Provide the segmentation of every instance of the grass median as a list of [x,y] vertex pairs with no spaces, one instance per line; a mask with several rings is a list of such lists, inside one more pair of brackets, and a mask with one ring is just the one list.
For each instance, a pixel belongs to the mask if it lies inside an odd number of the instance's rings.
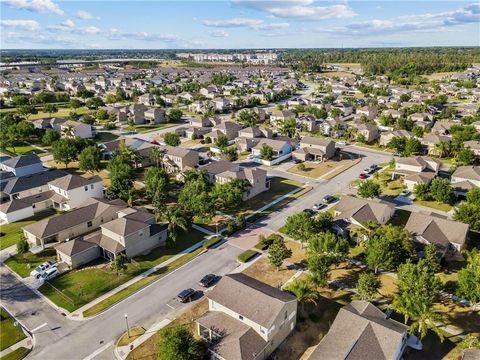
[[131,295],[151,283],[165,276],[166,274],[183,265],[192,259],[203,251],[203,247],[202,247],[177,259],[168,265],[159,269],[155,272],[144,278],[143,278],[124,289],[98,303],[83,312],[83,317],[90,317],[100,313]]

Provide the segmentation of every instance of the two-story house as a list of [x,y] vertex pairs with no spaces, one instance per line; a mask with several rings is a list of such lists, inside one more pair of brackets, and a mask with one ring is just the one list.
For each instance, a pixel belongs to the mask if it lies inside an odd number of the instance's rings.
[[468,191],[480,187],[480,166],[461,166],[456,169],[451,178],[451,184],[454,189],[457,196],[461,196],[465,197]]
[[19,156],[3,160],[0,164],[0,169],[3,171],[10,172],[14,175],[18,177],[39,173],[43,171],[43,164],[38,155],[34,154]]
[[438,173],[441,163],[437,160],[424,156],[415,156],[413,157],[400,158],[396,160],[395,168],[392,172],[392,179],[404,178],[404,183],[409,190],[413,190],[414,186],[419,183],[429,184]]
[[308,160],[317,161],[322,161],[333,158],[336,151],[335,146],[335,142],[329,139],[316,137],[304,136],[300,141],[299,148],[292,153],[292,157],[299,160],[304,161]]
[[255,146],[251,148],[251,153],[255,162],[262,163],[261,154],[263,145],[270,147],[273,152],[273,157],[270,161],[272,164],[280,162],[285,159],[290,158],[293,148],[290,142],[281,140],[267,139],[260,139]]
[[198,335],[206,341],[210,359],[265,360],[276,349],[293,330],[296,324],[297,306],[297,301],[294,296],[241,273],[235,273],[224,276],[211,292],[207,296],[209,303],[209,313],[196,320]]
[[55,193],[51,197],[53,208],[62,211],[67,211],[75,208],[84,203],[86,198],[104,198],[102,180],[99,176],[87,177],[89,178],[70,174],[51,181],[47,184],[49,189]]

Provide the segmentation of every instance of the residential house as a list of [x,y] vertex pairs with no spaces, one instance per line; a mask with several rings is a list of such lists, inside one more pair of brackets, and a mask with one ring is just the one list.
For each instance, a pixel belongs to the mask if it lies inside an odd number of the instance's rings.
[[421,140],[421,144],[426,147],[427,152],[429,155],[438,156],[442,156],[443,154],[442,150],[438,147],[440,143],[445,143],[450,144],[452,138],[446,135],[441,135],[432,133],[430,134],[425,134]]
[[468,192],[469,191],[476,188],[480,188],[480,166],[461,166],[456,169],[451,178],[451,184],[455,191],[456,197],[460,196],[465,197]]
[[305,136],[300,140],[299,148],[292,153],[292,157],[299,160],[304,161],[310,160],[317,161],[322,161],[333,158],[335,154],[336,150],[335,146],[335,142],[329,139],[325,138],[313,137],[309,136]]
[[59,127],[59,131],[61,135],[67,138],[71,138],[78,137],[85,139],[90,138],[94,138],[95,134],[91,125],[76,121],[68,120],[62,123],[61,123]]
[[367,143],[371,143],[375,141],[379,136],[380,135],[378,127],[376,125],[366,122],[354,125],[356,127],[357,131],[357,136],[362,135]]
[[377,117],[378,113],[377,107],[365,106],[356,110],[356,114],[360,116],[366,116],[364,117],[368,120],[372,120]]
[[414,137],[413,133],[409,131],[405,130],[391,130],[393,131],[389,131],[381,133],[380,136],[379,144],[382,146],[387,146],[393,138],[397,137],[398,138],[406,138],[408,139]]
[[466,141],[463,143],[464,147],[471,150],[475,155],[477,159],[480,159],[480,141],[470,140],[472,141]]
[[448,252],[459,252],[464,249],[468,239],[469,225],[460,222],[454,221],[435,213],[427,214],[412,212],[404,228],[412,235],[414,241],[425,245],[432,244],[436,246],[438,252],[443,256]]
[[346,360],[353,359],[400,360],[407,345],[409,336],[407,332],[408,326],[389,318],[379,309],[371,303],[364,301],[355,300],[341,308],[327,333],[322,339],[318,345],[308,358],[308,360]]
[[0,162],[0,169],[3,171],[10,172],[14,175],[18,177],[29,175],[37,173],[43,172],[43,164],[38,155],[34,154],[27,155],[19,156],[7,159]]
[[249,360],[263,360],[268,358],[271,354],[295,328],[297,311],[297,301],[294,296],[241,273],[226,274],[212,291],[208,292],[209,310],[206,315],[196,320],[198,333],[206,342],[210,359]]
[[85,177],[70,174],[53,180],[48,183],[48,189],[54,192],[51,198],[53,208],[62,211],[66,211],[74,209],[84,203],[85,199],[90,198],[104,198],[102,180],[99,176]]
[[404,183],[409,190],[413,190],[414,186],[419,183],[429,184],[438,173],[441,163],[437,160],[424,156],[415,156],[413,157],[400,158],[396,160],[395,168],[392,173],[392,179],[403,178]]
[[123,255],[129,258],[148,253],[155,248],[166,244],[167,232],[167,224],[156,224],[154,215],[150,213],[145,209],[126,208],[117,212],[117,218],[100,225],[100,229],[91,233],[69,240],[60,244],[55,247],[57,254],[58,261],[65,263],[71,268],[77,268],[98,258],[101,257],[107,260],[113,260],[116,256]]
[[304,115],[300,116],[296,119],[297,127],[298,128],[304,131],[306,131],[312,133],[319,131],[319,122],[314,116],[310,115]]
[[370,200],[358,198],[348,195],[347,196],[343,196],[335,208],[334,224],[333,229],[340,235],[346,237],[350,236],[350,231],[356,228],[361,228],[368,230],[367,223],[372,222],[381,225],[386,224],[393,216],[395,209],[394,204],[377,199]]
[[295,119],[295,115],[292,111],[288,110],[281,110],[273,109],[270,115],[270,122],[274,125],[275,125],[279,122],[281,122],[290,119]]
[[217,141],[220,136],[225,136],[230,142],[239,136],[239,131],[243,128],[240,124],[230,121],[225,121],[215,126],[212,131],[204,135],[206,137],[210,137],[214,142],[218,142]]
[[432,128],[432,132],[433,134],[446,135],[450,135],[449,131],[451,127],[455,125],[459,125],[459,123],[451,121],[436,121]]
[[291,155],[293,148],[290,142],[282,140],[266,139],[260,139],[255,146],[251,148],[251,152],[255,162],[262,163],[261,154],[261,150],[264,145],[271,147],[273,151],[273,159],[269,163],[274,164],[280,162],[286,159],[291,157]]
[[157,124],[165,122],[165,110],[161,108],[152,108],[144,112],[144,117],[145,123],[153,124]]
[[138,97],[137,102],[141,104],[143,104],[147,106],[151,106],[155,105],[155,96],[149,93],[145,94],[144,94]]

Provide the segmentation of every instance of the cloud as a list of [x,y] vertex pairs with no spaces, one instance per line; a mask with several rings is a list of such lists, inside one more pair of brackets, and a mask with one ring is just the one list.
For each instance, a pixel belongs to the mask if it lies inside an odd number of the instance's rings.
[[301,0],[279,1],[273,1],[265,0],[261,1],[253,0],[231,0],[232,4],[266,12],[279,18],[288,18],[309,21],[350,18],[358,15],[347,5],[341,4],[326,6],[315,6],[313,0]]
[[95,16],[89,12],[82,10],[78,10],[76,14],[76,17],[83,20],[98,20],[101,18],[96,16]]
[[313,29],[313,31],[327,33],[337,36],[344,36],[381,35],[406,32],[428,32],[437,31],[441,29],[444,30],[448,27],[463,24],[480,22],[480,6],[475,4],[463,8],[452,11],[439,13],[429,13],[405,16],[384,20],[376,19],[353,23],[341,27],[327,28],[321,28]]
[[37,44],[44,45],[47,47],[54,48],[59,46],[72,47],[84,47],[78,41],[73,39],[60,36],[50,36],[39,33],[20,34],[13,32],[2,33],[2,43],[22,44],[24,43],[29,45],[32,44]]
[[113,28],[106,35],[107,39],[112,40],[131,40],[149,42],[161,42],[167,44],[172,48],[178,47],[183,48],[193,48],[203,46],[203,42],[199,40],[190,40],[184,39],[176,35],[172,34],[159,33],[137,32],[128,32]]
[[28,11],[44,13],[52,13],[63,16],[64,12],[58,5],[51,0],[5,0],[1,3],[19,9],[28,10]]
[[279,23],[266,23],[262,20],[258,19],[240,18],[231,18],[233,19],[215,20],[204,20],[203,23],[205,26],[212,27],[235,28],[239,28],[244,27],[256,30],[267,30],[284,29],[290,26],[287,22]]
[[33,20],[0,20],[0,26],[8,28],[17,28],[25,30],[34,31],[38,30],[40,29],[40,25],[37,21]]
[[229,33],[224,30],[218,30],[210,32],[210,36],[213,37],[222,38],[229,37]]
[[74,21],[70,19],[67,19],[60,24],[47,27],[47,30],[54,31],[67,32],[79,34],[96,34],[100,33],[100,29],[99,28],[94,26],[80,27],[76,27],[76,25]]

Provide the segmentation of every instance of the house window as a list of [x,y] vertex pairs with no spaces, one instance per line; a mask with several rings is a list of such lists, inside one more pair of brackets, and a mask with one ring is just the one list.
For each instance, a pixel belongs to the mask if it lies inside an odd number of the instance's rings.
[[90,187],[92,190],[94,188],[94,184],[91,184]]
[[244,317],[241,315],[239,315],[239,319],[243,321]]
[[32,204],[32,205],[33,210],[36,206],[35,204]]
[[288,316],[288,312],[286,311],[285,310],[284,319],[285,320],[286,320]]
[[86,191],[88,191],[88,186],[85,186],[84,189]]
[[140,230],[139,232],[139,236],[143,236],[143,230]]
[[87,227],[92,227],[92,221],[88,221],[87,223]]

